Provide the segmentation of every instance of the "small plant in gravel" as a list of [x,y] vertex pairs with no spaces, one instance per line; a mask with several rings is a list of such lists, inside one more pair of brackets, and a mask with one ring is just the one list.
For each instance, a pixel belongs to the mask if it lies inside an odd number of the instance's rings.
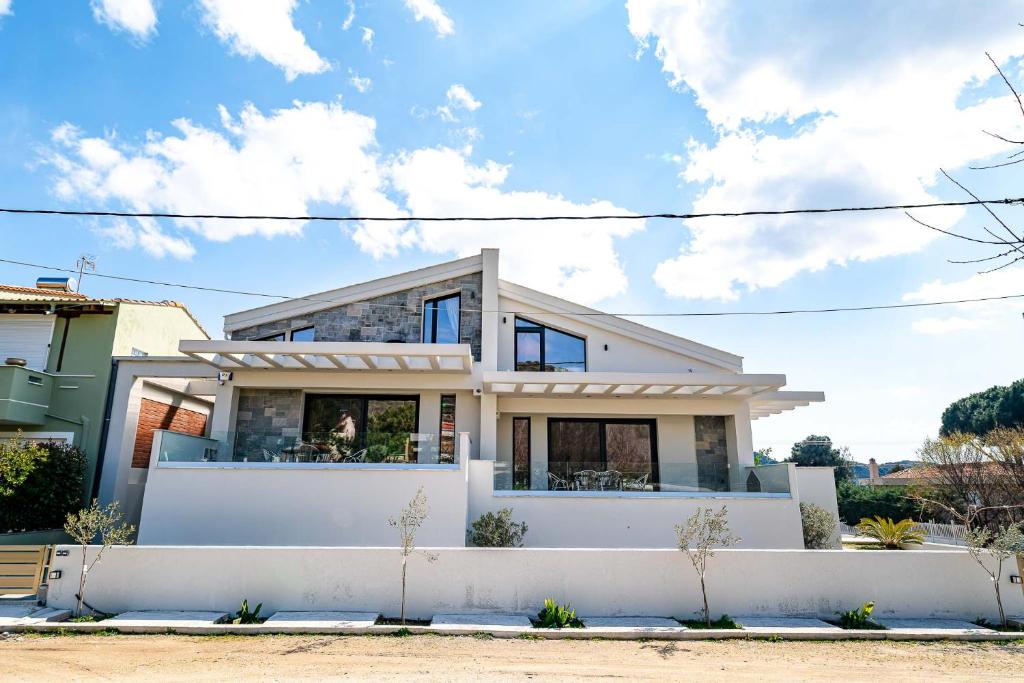
[[544,601],[544,608],[538,613],[535,626],[538,628],[552,628],[556,629],[567,628],[583,628],[583,622],[576,615],[570,604],[560,605],[553,599],[549,598]]
[[681,620],[681,623],[688,628],[695,629],[738,629],[742,628],[733,618],[726,614],[724,614],[717,619],[706,623],[704,620]]
[[240,609],[232,620],[231,624],[258,624],[264,622],[265,618],[259,616],[263,603],[258,603],[254,610],[250,611],[247,599],[243,599],[240,606]]
[[885,628],[870,619],[875,606],[873,600],[865,603],[860,607],[855,609],[843,612],[836,612],[839,616],[838,623],[842,628],[850,630],[880,630]]

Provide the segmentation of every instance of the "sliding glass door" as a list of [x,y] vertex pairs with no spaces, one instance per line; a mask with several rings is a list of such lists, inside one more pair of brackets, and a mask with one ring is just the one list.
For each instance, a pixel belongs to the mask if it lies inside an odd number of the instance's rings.
[[645,490],[658,482],[656,420],[557,418],[549,418],[548,423],[548,456],[549,488],[562,487],[580,490],[603,489]]

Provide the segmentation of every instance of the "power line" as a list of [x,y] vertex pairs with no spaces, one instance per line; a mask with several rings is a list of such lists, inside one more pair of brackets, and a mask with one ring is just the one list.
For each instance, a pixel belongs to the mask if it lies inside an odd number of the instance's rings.
[[986,200],[978,199],[954,201],[907,204],[773,210],[757,210],[726,212],[569,215],[513,216],[414,216],[296,215],[291,216],[277,215],[201,214],[149,212],[6,208],[0,207],[0,213],[41,215],[140,218],[198,219],[302,221],[377,222],[401,222],[410,221],[433,222],[458,222],[557,221],[635,220],[654,219],[672,219],[721,218],[864,212],[998,204],[1009,205],[1024,203],[1024,196]]
[[[764,316],[850,312],[917,308],[1007,300],[1024,298],[1024,293],[984,297],[922,302],[839,307],[767,310],[763,311],[669,312],[547,312],[459,308],[461,312],[482,313],[492,313],[533,317],[547,316],[592,317],[606,316],[621,317],[716,317],[739,316]],[[236,295],[340,305],[353,304],[387,307],[407,308],[399,304],[378,304],[366,302],[349,302],[331,299],[273,294],[153,280],[101,273],[91,273],[89,277],[94,277],[153,285]],[[0,262],[10,264],[60,272],[77,273],[74,269],[1,258]]]

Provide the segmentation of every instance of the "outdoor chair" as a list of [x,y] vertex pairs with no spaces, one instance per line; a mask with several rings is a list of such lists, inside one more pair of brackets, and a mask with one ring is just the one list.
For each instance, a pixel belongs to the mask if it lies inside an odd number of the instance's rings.
[[632,491],[646,491],[649,474],[645,474],[637,478],[623,478],[622,485],[623,490]]
[[570,489],[569,481],[566,480],[553,473],[548,472],[549,490],[556,491],[560,490],[567,491]]
[[600,484],[598,474],[595,470],[582,470],[574,474],[574,480],[575,488],[582,491],[595,490],[599,490]]
[[610,470],[598,473],[598,483],[601,490],[622,490],[623,486],[623,476],[621,472],[614,470]]
[[362,449],[352,453],[345,457],[343,460],[344,463],[364,463],[367,452],[367,449]]

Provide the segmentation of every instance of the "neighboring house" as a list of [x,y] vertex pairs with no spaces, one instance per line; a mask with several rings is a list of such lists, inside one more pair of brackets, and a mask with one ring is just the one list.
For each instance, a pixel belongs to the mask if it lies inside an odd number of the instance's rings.
[[[0,285],[0,437],[6,438],[20,433],[28,439],[66,442],[81,448],[87,456],[83,501],[96,494],[99,482],[95,477],[103,434],[112,369],[118,357],[177,355],[180,339],[209,339],[204,330],[181,303],[166,301],[157,302],[96,298],[72,291],[69,280],[42,278],[35,287]],[[172,381],[146,388],[152,427],[179,426],[196,434],[204,433],[195,422],[184,423],[177,410],[183,400],[194,408],[205,405],[204,422],[212,407],[182,396]],[[142,433],[140,438],[151,438],[151,434]]]
[[[824,399],[822,393],[782,391],[784,374],[744,374],[739,356],[498,279],[498,250],[484,249],[480,255],[228,315],[224,320],[228,341],[183,341],[179,348],[192,359],[137,358],[120,365],[100,497],[107,500],[143,495],[139,540],[143,544],[393,545],[397,538],[387,524],[422,486],[431,511],[416,542],[422,545],[464,545],[467,525],[485,512],[507,507],[528,524],[527,546],[673,547],[674,529],[699,507],[728,505],[730,523],[746,547],[803,547],[798,503],[803,499],[837,509],[831,468],[796,468],[790,464],[754,466],[750,421]],[[134,438],[140,387],[147,381],[172,378],[186,383],[187,394],[215,399],[207,438],[157,431],[143,493],[126,484],[145,447]]]

